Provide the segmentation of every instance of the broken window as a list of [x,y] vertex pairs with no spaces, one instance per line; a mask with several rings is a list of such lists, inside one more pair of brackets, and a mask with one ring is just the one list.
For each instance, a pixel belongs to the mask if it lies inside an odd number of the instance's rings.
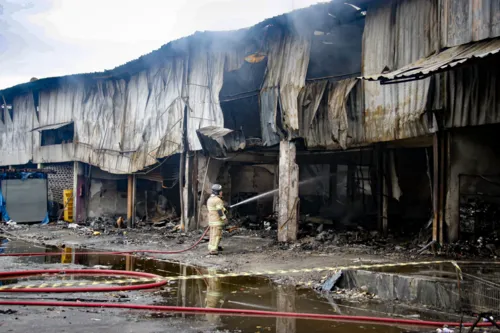
[[74,134],[74,123],[69,123],[71,124],[64,125],[57,128],[53,128],[44,130],[41,130],[41,145],[44,146],[55,145],[69,143],[73,142]]

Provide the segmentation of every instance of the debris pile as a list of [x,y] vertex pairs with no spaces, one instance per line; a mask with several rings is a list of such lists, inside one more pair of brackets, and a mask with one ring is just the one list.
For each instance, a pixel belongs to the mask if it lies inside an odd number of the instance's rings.
[[122,217],[120,216],[99,216],[101,217],[93,218],[87,218],[85,225],[89,227],[91,229],[95,231],[99,231],[104,232],[111,228],[115,228],[119,226],[118,225],[117,221]]
[[448,257],[457,258],[471,257],[490,258],[495,258],[500,257],[500,238],[497,232],[493,232],[490,236],[486,237],[478,237],[477,239],[467,240],[461,240],[457,242],[443,245],[441,252]]
[[497,231],[500,227],[500,206],[485,201],[478,197],[474,197],[461,202],[460,209],[460,229],[461,235],[469,238],[476,236],[485,236],[490,235],[493,231]]

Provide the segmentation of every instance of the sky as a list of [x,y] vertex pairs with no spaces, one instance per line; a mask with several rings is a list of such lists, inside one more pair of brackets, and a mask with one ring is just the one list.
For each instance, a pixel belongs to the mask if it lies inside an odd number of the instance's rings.
[[191,34],[196,31],[215,30],[231,30],[251,26],[267,18],[324,1],[310,0],[0,0],[0,89],[27,82],[33,77],[38,78],[99,71],[110,69],[148,53],[171,41]]

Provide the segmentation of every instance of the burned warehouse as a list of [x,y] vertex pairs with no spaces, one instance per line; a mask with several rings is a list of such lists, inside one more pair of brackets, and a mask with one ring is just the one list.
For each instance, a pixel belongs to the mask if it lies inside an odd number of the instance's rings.
[[[500,47],[500,8],[497,1],[441,0],[354,0],[348,3],[331,1],[265,20],[251,28],[224,32],[201,32],[166,44],[159,49],[116,68],[102,72],[38,79],[0,91],[0,128],[1,204],[4,219],[22,222],[39,222],[50,218],[82,223],[105,216],[120,217],[131,227],[140,223],[178,222],[183,229],[192,230],[207,226],[209,211],[206,205],[213,184],[221,184],[231,218],[252,227],[277,229],[277,240],[292,243],[310,230],[346,230],[358,228],[413,238],[423,233],[425,242],[443,244],[490,235],[500,230],[500,174],[497,167],[500,153],[494,140],[500,128],[500,103],[497,99],[499,70],[496,64]],[[27,193],[36,193],[37,216],[28,216],[11,202]]]

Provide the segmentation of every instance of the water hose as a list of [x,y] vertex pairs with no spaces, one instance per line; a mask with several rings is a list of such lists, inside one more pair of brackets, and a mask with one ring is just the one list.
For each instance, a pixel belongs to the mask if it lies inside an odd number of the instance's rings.
[[[228,315],[262,317],[277,317],[303,319],[328,320],[337,321],[356,322],[360,322],[376,324],[413,326],[426,327],[441,327],[445,326],[452,327],[459,327],[461,323],[455,322],[445,322],[405,319],[399,318],[392,318],[361,316],[337,315],[306,313],[282,312],[258,310],[192,307],[168,306],[114,303],[75,302],[53,301],[8,301],[0,300],[0,306],[15,306],[66,307],[101,308],[128,309],[137,310],[159,311],[179,313],[206,314]],[[477,325],[479,327],[488,327],[493,324],[484,322]],[[463,326],[470,327],[474,323],[463,323]]]
[[[4,279],[22,277],[28,276],[61,274],[76,275],[87,275],[94,276],[98,275],[111,276],[127,276],[137,278],[142,278],[147,279],[149,283],[134,285],[97,286],[95,287],[68,287],[62,288],[58,287],[44,288],[40,287],[36,288],[24,288],[0,289],[0,292],[44,293],[57,293],[80,292],[100,292],[123,291],[129,291],[136,290],[157,288],[165,285],[168,281],[157,275],[143,272],[110,270],[90,269],[80,270],[82,269],[52,269],[50,270],[30,270],[16,271],[0,272],[0,280]],[[157,281],[151,282],[152,278]],[[100,284],[97,280],[95,283]]]
[[[135,250],[125,251],[91,252],[76,252],[71,254],[78,255],[128,255],[136,253],[166,254],[177,254],[189,251],[196,247],[203,239],[206,235],[209,230],[209,227],[207,227],[199,239],[191,246],[185,249],[173,251],[149,250]],[[26,257],[49,256],[58,256],[64,254],[63,252],[44,252],[42,253],[8,253],[0,254],[0,257]]]

